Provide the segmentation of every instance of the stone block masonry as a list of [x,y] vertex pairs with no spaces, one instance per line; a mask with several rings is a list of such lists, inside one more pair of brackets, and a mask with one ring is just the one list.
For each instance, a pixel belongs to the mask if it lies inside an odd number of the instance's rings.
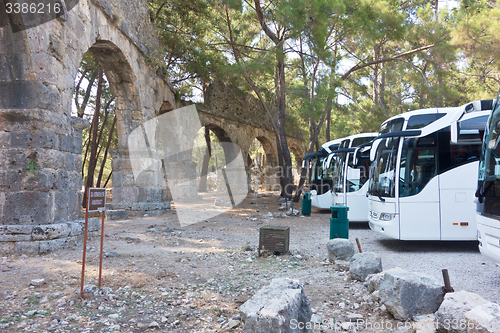
[[[82,0],[62,17],[22,31],[14,31],[10,25],[0,27],[0,228],[0,253],[45,253],[74,240],[82,232],[80,226],[82,194],[81,160],[82,146],[82,130],[91,124],[71,115],[75,80],[84,53],[90,50],[104,67],[116,104],[118,140],[117,158],[122,162],[112,172],[124,181],[113,189],[126,195],[112,199],[115,205],[154,204],[138,207],[139,209],[163,206],[163,178],[153,176],[145,188],[131,182],[130,157],[126,154],[128,134],[147,120],[156,117],[165,105],[176,106],[174,94],[168,82],[149,65],[155,62],[159,42],[149,18],[149,9],[146,1],[125,2],[116,0]],[[156,176],[161,170],[150,170]]]
[[[14,31],[10,25],[0,27],[0,226],[29,226],[30,231],[19,236],[6,232],[4,240],[0,240],[0,254],[18,250],[24,252],[44,252],[62,244],[64,238],[71,239],[72,235],[62,232],[60,238],[38,240],[35,227],[67,223],[72,223],[81,217],[82,187],[81,170],[82,130],[90,124],[71,114],[75,80],[83,55],[90,50],[103,68],[115,99],[118,139],[118,147],[111,152],[113,175],[113,210],[126,209],[129,216],[147,214],[151,216],[159,214],[170,205],[164,201],[169,198],[162,169],[162,152],[149,145],[147,160],[151,164],[138,175],[133,173],[132,164],[137,162],[134,153],[129,151],[130,133],[156,117],[181,106],[176,99],[170,84],[158,67],[162,61],[156,28],[151,22],[147,1],[95,0],[79,0],[77,4],[62,17],[22,31]],[[207,126],[222,138],[221,142],[231,142],[240,146],[245,161],[251,143],[256,137],[264,144],[269,167],[275,168],[277,159],[274,136],[256,100],[247,95],[234,99],[234,94],[221,85],[211,93],[208,103],[213,110],[197,110],[202,126]],[[289,145],[300,161],[304,152],[303,138],[291,134]],[[186,196],[194,196],[197,188],[196,182],[191,182],[184,190]],[[187,171],[195,169],[189,157],[178,161],[190,165]],[[186,142],[189,151],[191,142]],[[274,182],[277,176],[269,177]],[[155,140],[148,141],[154,145]]]
[[[65,245],[70,244],[74,245],[83,239],[84,219],[71,222],[60,223],[45,225],[0,225],[0,253],[5,254],[23,254],[32,255],[49,253]],[[100,219],[96,218],[89,218],[88,230],[89,234],[95,234],[100,231]]]

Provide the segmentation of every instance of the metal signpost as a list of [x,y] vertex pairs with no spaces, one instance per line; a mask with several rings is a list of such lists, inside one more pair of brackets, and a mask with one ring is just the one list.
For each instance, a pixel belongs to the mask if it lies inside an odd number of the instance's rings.
[[88,224],[88,213],[100,211],[102,215],[101,220],[101,237],[100,256],[98,286],[100,290],[101,286],[101,279],[102,269],[103,251],[104,229],[104,218],[106,198],[106,188],[88,188],[87,197],[88,199],[86,207],[85,220],[84,233],[83,254],[82,265],[81,284],[81,288],[80,297],[83,298],[84,278],[85,267],[86,251],[87,238]]

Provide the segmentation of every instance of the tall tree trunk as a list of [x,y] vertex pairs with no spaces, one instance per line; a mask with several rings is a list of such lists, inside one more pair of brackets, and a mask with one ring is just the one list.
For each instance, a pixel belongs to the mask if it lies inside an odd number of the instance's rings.
[[205,136],[204,134],[206,145],[206,149],[204,154],[202,168],[200,176],[200,181],[199,185],[198,192],[207,192],[207,182],[208,168],[211,155],[211,148],[210,131],[205,125]]
[[327,111],[326,117],[325,132],[326,142],[328,142],[331,140],[330,137],[330,131],[331,113],[331,109],[330,107]]
[[[372,83],[373,90],[372,93],[372,98],[375,105],[378,105],[379,101],[378,92],[378,85],[379,85],[378,81],[379,67],[378,63],[375,63],[374,68]],[[378,45],[375,44],[373,48],[373,61],[376,62],[378,61]]]
[[97,161],[97,141],[99,121],[99,116],[101,104],[102,87],[103,79],[103,71],[101,66],[99,64],[98,71],[98,83],[96,95],[96,102],[92,124],[91,130],[92,134],[91,145],[91,151],[88,169],[83,202],[83,207],[86,208],[87,202],[87,189],[93,186],[94,182],[94,173]]
[[277,101],[276,114],[277,124],[279,132],[277,133],[279,138],[278,142],[280,147],[282,158],[280,166],[282,173],[282,191],[281,196],[287,198],[291,198],[293,193],[293,180],[291,156],[287,143],[285,128],[286,102],[286,92],[285,69],[285,56],[283,47],[283,43],[279,43],[277,49],[276,48],[277,71],[276,75],[278,80],[277,95],[276,94]]
[[85,152],[84,157],[82,160],[82,167],[81,171],[82,179],[85,177],[84,170],[84,169],[86,162],[90,145],[91,145],[90,142],[91,136],[91,132],[89,132],[89,136],[85,142],[84,146],[85,148]]
[[[318,143],[318,139],[321,128],[324,121],[326,117],[326,115],[331,113],[332,105],[332,100],[330,97],[327,102],[327,108],[320,119],[312,137],[310,140],[307,152],[305,153],[308,154],[313,151],[315,142],[317,147],[316,150],[319,151]],[[300,198],[305,181],[305,176],[306,178],[308,168],[304,166],[301,171],[299,183],[293,199],[294,202],[298,202]]]
[[115,114],[108,137],[108,139],[100,169],[97,181],[97,187],[100,187],[102,177],[107,158],[108,153],[112,139],[113,134],[115,125],[116,125],[117,119]]

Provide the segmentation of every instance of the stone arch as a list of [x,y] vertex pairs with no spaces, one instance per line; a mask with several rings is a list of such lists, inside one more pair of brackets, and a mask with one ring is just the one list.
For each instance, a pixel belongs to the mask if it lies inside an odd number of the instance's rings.
[[[204,125],[207,128],[214,133],[220,142],[230,143],[234,143],[228,131],[223,128],[218,124],[209,123]],[[236,144],[234,145],[223,145],[224,155],[227,164],[234,159],[240,153],[241,149],[236,149]]]
[[300,172],[302,163],[302,160],[304,156],[303,150],[302,148],[292,144],[293,145],[289,145],[289,147],[290,151],[294,154],[296,163],[295,167],[298,172]]
[[0,242],[0,252],[44,253],[63,245],[65,241],[76,239],[81,232],[80,212],[81,194],[81,131],[89,124],[79,118],[71,116],[71,105],[74,89],[74,80],[83,54],[90,49],[102,63],[117,98],[119,141],[119,147],[112,156],[114,186],[120,188],[115,208],[143,212],[153,209],[160,213],[164,205],[156,169],[147,187],[136,184],[131,169],[126,137],[131,131],[156,115],[167,104],[175,106],[174,94],[167,82],[146,64],[155,57],[149,50],[156,50],[157,41],[148,24],[149,10],[146,2],[104,2],[105,6],[90,0],[80,0],[77,5],[61,17],[30,29],[14,32],[9,24],[0,26],[0,58],[7,62],[4,71],[0,71],[0,156],[5,163],[0,164],[0,220],[5,225],[13,225],[4,230],[5,235]]
[[276,149],[271,141],[271,140],[264,136],[257,136],[255,139],[259,141],[263,147],[264,150],[266,155],[266,162],[267,166],[271,167],[275,167],[278,166],[278,162],[277,158]]
[[118,139],[118,148],[109,151],[112,158],[113,182],[113,208],[124,209],[141,212],[148,210],[147,205],[136,205],[140,203],[162,202],[164,198],[163,191],[162,171],[160,167],[155,170],[149,170],[140,174],[137,178],[133,178],[128,146],[128,140],[129,134],[146,120],[152,118],[155,114],[144,109],[138,90],[137,77],[138,77],[122,49],[110,40],[99,39],[87,49],[92,53],[104,70],[112,93],[115,98]]

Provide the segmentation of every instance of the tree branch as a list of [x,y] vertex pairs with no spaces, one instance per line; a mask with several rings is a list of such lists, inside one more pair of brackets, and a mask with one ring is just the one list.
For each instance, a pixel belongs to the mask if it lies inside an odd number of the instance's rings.
[[353,72],[366,67],[377,64],[382,63],[388,62],[394,60],[395,60],[404,56],[413,54],[430,48],[434,46],[434,44],[432,44],[423,47],[399,54],[395,56],[389,58],[385,58],[359,65],[356,65],[347,71],[340,79],[344,80]]

